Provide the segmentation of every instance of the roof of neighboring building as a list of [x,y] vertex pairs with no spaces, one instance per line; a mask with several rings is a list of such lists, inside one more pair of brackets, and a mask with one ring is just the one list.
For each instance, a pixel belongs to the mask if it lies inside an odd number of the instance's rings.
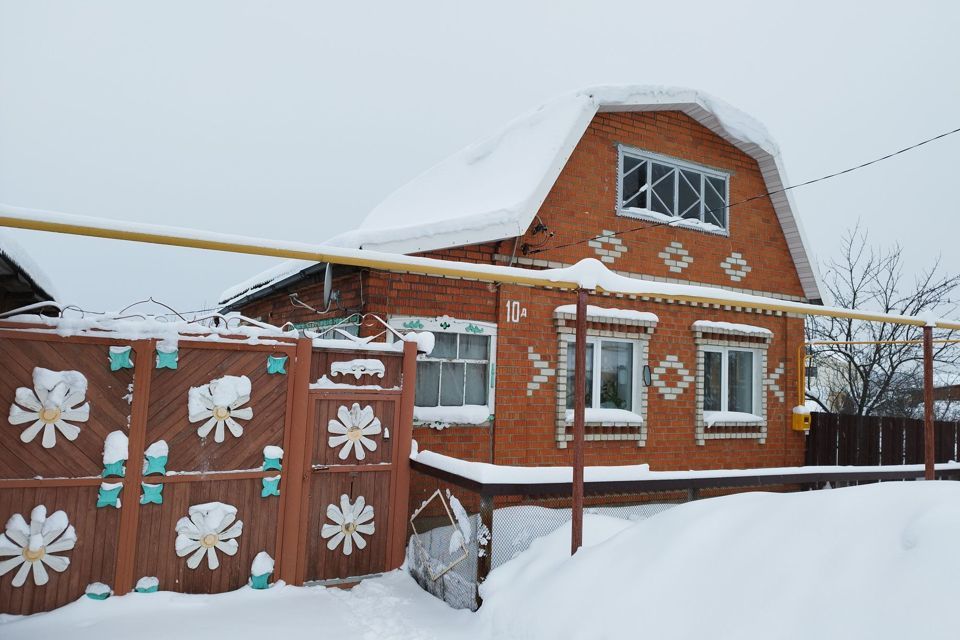
[[[55,300],[57,295],[51,281],[22,247],[7,235],[0,234],[0,290],[5,291],[9,299],[16,299],[25,305],[40,301]],[[21,305],[4,304],[5,307],[14,308]]]
[[[653,86],[605,86],[578,91],[553,100],[509,122],[501,131],[456,153],[423,172],[377,205],[356,229],[331,238],[326,244],[407,254],[506,239],[524,235],[589,124],[598,112],[629,111],[681,111],[757,160],[768,190],[773,193],[787,186],[778,147],[761,123],[709,94],[690,89]],[[789,193],[779,192],[770,196],[808,300],[821,299],[815,265]],[[303,261],[287,261],[223,292],[220,304],[235,302],[296,273],[311,263]]]

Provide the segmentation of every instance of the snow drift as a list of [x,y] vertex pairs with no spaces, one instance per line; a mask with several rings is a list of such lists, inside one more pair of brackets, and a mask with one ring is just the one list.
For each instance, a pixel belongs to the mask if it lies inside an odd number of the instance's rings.
[[493,572],[480,590],[485,602],[480,612],[494,638],[619,638],[634,637],[687,638],[956,638],[955,624],[949,620],[955,598],[955,577],[960,571],[956,542],[960,537],[960,482],[908,482],[792,494],[748,493],[687,504],[623,529],[590,518],[585,522],[588,547],[569,558],[569,525],[534,543],[527,552]]

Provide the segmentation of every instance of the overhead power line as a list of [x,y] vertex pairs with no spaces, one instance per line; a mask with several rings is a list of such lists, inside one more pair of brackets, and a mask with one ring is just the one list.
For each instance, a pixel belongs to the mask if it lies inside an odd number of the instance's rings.
[[[958,127],[877,158],[845,169],[796,184],[757,194],[731,204],[708,210],[704,213],[713,213],[726,210],[763,198],[820,182],[853,172],[889,159],[922,146],[960,132],[960,127]],[[583,244],[596,239],[622,236],[626,234],[653,228],[672,225],[688,219],[679,217],[674,220],[647,223],[621,231],[601,236],[596,235],[548,247],[533,249],[527,252],[530,255]]]

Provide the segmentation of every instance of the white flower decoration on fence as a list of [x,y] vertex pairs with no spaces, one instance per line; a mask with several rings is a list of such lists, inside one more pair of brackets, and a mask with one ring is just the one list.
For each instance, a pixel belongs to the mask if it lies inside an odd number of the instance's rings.
[[328,443],[332,449],[344,444],[338,454],[339,460],[346,460],[352,448],[357,460],[364,460],[366,455],[364,448],[372,452],[376,450],[378,444],[368,436],[380,434],[382,430],[380,420],[374,416],[372,407],[368,405],[361,410],[359,403],[354,403],[349,410],[344,406],[340,406],[337,413],[339,420],[330,420],[328,424],[328,432],[335,435],[329,436]]
[[351,504],[348,495],[342,494],[340,500],[340,506],[333,504],[328,505],[326,513],[328,519],[336,524],[324,524],[321,530],[321,538],[328,539],[327,548],[333,550],[342,543],[342,553],[348,556],[352,554],[354,545],[359,549],[364,549],[367,543],[361,535],[371,535],[375,533],[374,512],[373,506],[365,505],[365,500],[363,496],[358,496],[355,503]]
[[175,542],[176,553],[180,558],[192,554],[187,560],[187,566],[191,569],[196,569],[206,554],[208,569],[215,570],[219,567],[218,550],[230,556],[236,555],[238,548],[237,539],[242,533],[243,522],[236,519],[237,510],[234,506],[218,502],[189,506],[189,516],[181,518],[176,525],[177,536]]
[[9,421],[13,426],[33,422],[20,435],[21,442],[31,443],[39,432],[43,430],[42,443],[43,448],[53,448],[56,443],[57,430],[68,440],[73,441],[79,436],[80,428],[65,421],[84,422],[89,419],[89,403],[84,402],[87,386],[87,381],[84,375],[76,371],[53,371],[36,366],[33,371],[33,390],[22,386],[15,391],[15,403],[10,406]]
[[34,583],[40,587],[48,582],[49,577],[44,564],[59,573],[67,569],[70,562],[69,558],[52,554],[73,549],[77,539],[74,527],[69,524],[68,517],[64,511],[57,511],[48,517],[45,505],[38,505],[31,511],[29,525],[20,513],[14,514],[6,523],[5,533],[0,535],[0,557],[12,557],[0,562],[0,577],[20,566],[12,581],[12,587],[22,587],[32,569]]
[[203,386],[190,388],[188,395],[188,416],[191,423],[205,421],[197,430],[198,437],[205,438],[215,428],[214,441],[221,444],[225,439],[225,426],[237,439],[243,435],[243,428],[236,420],[250,420],[253,416],[253,409],[249,407],[239,408],[250,400],[251,382],[246,376],[232,376],[228,375],[214,380]]

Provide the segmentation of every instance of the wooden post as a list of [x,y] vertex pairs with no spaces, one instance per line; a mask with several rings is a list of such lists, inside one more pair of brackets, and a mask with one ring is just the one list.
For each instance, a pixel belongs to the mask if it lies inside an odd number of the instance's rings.
[[151,383],[155,354],[156,340],[144,340],[133,343],[135,357],[133,390],[128,441],[128,453],[122,491],[116,562],[113,589],[115,593],[122,595],[133,591],[135,570],[137,535],[140,504],[140,494]]
[[923,352],[924,400],[924,442],[925,480],[935,480],[935,445],[933,405],[934,401],[933,378],[933,327],[928,325],[923,328]]
[[476,602],[478,609],[482,604],[482,599],[479,594],[479,585],[485,581],[490,572],[492,565],[493,533],[494,517],[494,497],[490,495],[481,495],[480,509],[479,513],[481,525],[487,529],[486,544],[478,550],[483,553],[478,557],[476,582],[478,586],[478,592],[476,596]]
[[281,475],[282,525],[278,542],[278,578],[290,584],[302,584],[302,579],[298,574],[299,558],[306,553],[300,549],[301,530],[307,527],[307,518],[303,498],[306,483],[310,481],[308,462],[310,451],[307,446],[310,425],[308,425],[310,372],[312,353],[312,340],[299,338],[291,374],[294,378],[293,385],[292,415],[290,423],[290,432],[285,440],[285,453]]
[[586,393],[586,335],[587,291],[579,288],[577,292],[575,344],[574,407],[573,443],[572,517],[571,555],[575,553],[582,546],[583,526],[584,478],[585,397]]
[[412,446],[412,431],[416,376],[417,346],[416,342],[405,342],[403,352],[402,375],[402,389],[400,402],[399,421],[395,428],[394,453],[393,486],[391,490],[391,519],[388,542],[387,559],[387,571],[400,567],[404,562],[407,536],[407,524],[409,515],[409,496],[411,479],[410,458]]

